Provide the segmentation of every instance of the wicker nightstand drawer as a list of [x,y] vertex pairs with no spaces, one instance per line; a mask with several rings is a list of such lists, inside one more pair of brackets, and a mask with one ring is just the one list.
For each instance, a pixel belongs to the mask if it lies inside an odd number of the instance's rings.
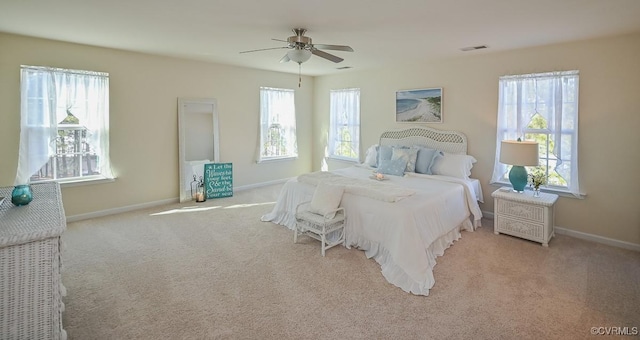
[[532,192],[516,193],[506,190],[498,189],[491,195],[494,199],[494,233],[498,234],[502,233],[542,243],[543,246],[548,246],[548,242],[554,234],[554,206],[558,196],[554,194],[545,193],[541,193],[539,197],[533,197]]
[[503,233],[523,238],[542,243],[545,243],[544,234],[544,223],[534,223],[524,220],[510,218],[506,216],[499,215],[495,220],[494,228],[500,233]]
[[498,204],[497,209],[499,214],[503,214],[507,216],[510,216],[532,221],[542,223],[544,223],[544,207],[540,206],[536,206],[529,204],[525,204],[502,199],[498,200]]

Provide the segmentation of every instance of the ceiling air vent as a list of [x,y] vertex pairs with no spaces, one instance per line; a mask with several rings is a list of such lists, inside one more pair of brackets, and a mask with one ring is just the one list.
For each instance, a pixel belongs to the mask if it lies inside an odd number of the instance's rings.
[[464,51],[471,51],[476,50],[489,48],[485,45],[481,45],[479,46],[475,46],[462,48],[459,50]]

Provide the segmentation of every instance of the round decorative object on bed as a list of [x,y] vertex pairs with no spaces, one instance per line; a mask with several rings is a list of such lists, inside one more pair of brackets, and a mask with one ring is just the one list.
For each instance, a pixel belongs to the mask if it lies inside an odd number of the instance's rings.
[[381,181],[388,180],[389,178],[384,176],[382,173],[375,173],[375,174],[370,176],[370,178],[376,180]]

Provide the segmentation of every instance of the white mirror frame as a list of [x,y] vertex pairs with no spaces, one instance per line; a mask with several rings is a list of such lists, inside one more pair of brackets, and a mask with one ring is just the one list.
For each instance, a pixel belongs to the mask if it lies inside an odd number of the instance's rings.
[[[194,114],[211,113],[211,132],[214,136],[206,136],[211,138],[205,138],[213,141],[213,153],[208,159],[213,162],[219,162],[219,130],[217,106],[216,100],[212,98],[178,98],[178,117],[179,139],[179,158],[180,202],[190,201],[192,198],[190,193],[191,187],[187,183],[187,174],[185,170],[185,163],[194,159],[187,159],[190,149],[189,140],[188,136],[191,136],[189,132],[190,129],[188,125],[190,115]],[[192,108],[197,106],[199,110],[196,113]],[[198,126],[199,130],[207,127]]]

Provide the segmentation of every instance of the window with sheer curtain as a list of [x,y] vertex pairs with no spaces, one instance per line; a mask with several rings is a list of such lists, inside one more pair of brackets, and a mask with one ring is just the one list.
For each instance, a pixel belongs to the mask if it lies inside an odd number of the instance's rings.
[[109,77],[107,73],[46,67],[27,66],[23,65],[21,69],[21,124],[19,158],[15,185],[31,182],[52,181],[64,182],[97,179],[113,178],[109,158]]
[[329,157],[355,161],[359,161],[360,119],[360,88],[332,90],[330,90],[330,125],[328,137],[328,147]]
[[[499,162],[501,141],[522,139],[539,142],[539,168],[546,176],[546,185],[540,187],[545,190],[571,193],[577,197],[581,197],[578,179],[578,105],[579,71],[566,71],[520,75],[504,76],[499,78],[499,99],[497,124],[496,153],[492,183],[508,183],[508,173],[510,166]],[[527,167],[530,173],[536,167]]]
[[258,162],[280,159],[293,158],[297,157],[296,119],[295,112],[294,90],[287,89],[260,87],[260,134],[259,157]]

